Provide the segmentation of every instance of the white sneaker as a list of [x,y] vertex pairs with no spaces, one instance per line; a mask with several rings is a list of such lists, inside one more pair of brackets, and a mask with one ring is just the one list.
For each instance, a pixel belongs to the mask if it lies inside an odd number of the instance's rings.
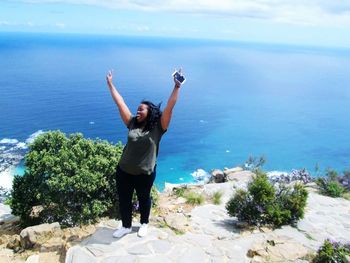
[[132,229],[133,228],[128,228],[122,227],[120,228],[113,233],[113,237],[115,238],[119,238],[127,234],[131,233]]
[[148,229],[148,224],[144,223],[142,224],[141,225],[138,231],[138,235],[139,237],[143,237],[147,235]]

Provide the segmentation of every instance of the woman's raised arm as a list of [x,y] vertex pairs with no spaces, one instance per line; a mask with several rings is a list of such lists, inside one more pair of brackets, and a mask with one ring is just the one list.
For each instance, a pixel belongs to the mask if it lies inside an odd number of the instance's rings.
[[115,87],[112,81],[113,78],[112,71],[109,71],[106,77],[107,83],[111,94],[113,99],[115,102],[119,110],[120,115],[125,125],[128,126],[130,120],[132,115],[122,96],[120,94]]
[[174,79],[175,84],[172,92],[169,98],[166,106],[162,114],[161,119],[161,125],[163,129],[164,130],[166,130],[167,129],[169,125],[171,120],[172,114],[173,109],[177,101],[179,91],[181,84],[177,81]]

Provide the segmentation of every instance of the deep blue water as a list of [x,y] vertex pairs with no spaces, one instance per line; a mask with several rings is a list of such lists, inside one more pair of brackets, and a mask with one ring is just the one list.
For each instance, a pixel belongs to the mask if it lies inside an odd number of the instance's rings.
[[350,50],[328,49],[247,43],[153,38],[107,37],[100,36],[7,34],[1,33],[0,41],[0,140],[5,138],[23,141],[38,130],[60,130],[66,133],[82,132],[85,137],[106,139],[111,142],[125,141],[127,132],[121,121],[116,107],[111,98],[105,82],[105,76],[108,69],[114,69],[114,82],[125,99],[131,111],[135,112],[139,102],[143,99],[166,103],[173,86],[171,75],[174,67],[183,66],[187,80],[181,91],[169,129],[161,143],[158,164],[157,183],[191,181],[191,173],[200,167],[208,171],[214,168],[232,167],[243,163],[250,155],[267,157],[265,169],[288,171],[304,167],[313,172],[317,162],[321,169],[331,167],[341,171],[350,168]]

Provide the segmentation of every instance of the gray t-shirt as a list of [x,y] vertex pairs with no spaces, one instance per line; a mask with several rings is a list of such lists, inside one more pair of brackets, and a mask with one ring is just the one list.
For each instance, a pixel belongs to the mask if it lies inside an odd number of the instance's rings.
[[162,129],[160,119],[151,131],[144,131],[140,128],[137,127],[136,118],[132,117],[128,126],[129,131],[128,134],[127,144],[124,148],[119,164],[120,168],[124,171],[130,174],[136,175],[143,174],[151,174],[153,171],[156,163],[156,159],[158,154],[159,145],[162,135],[167,131]]

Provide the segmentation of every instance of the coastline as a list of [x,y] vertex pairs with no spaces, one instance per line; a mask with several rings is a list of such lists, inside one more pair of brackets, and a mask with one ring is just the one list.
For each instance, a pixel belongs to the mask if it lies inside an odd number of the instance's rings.
[[[22,230],[17,235],[13,235],[7,240],[17,240],[12,249],[2,250],[8,252],[12,262],[18,262],[19,256],[28,255],[27,263],[46,259],[46,262],[62,262],[77,263],[85,260],[91,262],[100,262],[117,258],[122,258],[126,261],[146,260],[151,261],[161,258],[165,262],[183,262],[190,257],[196,261],[238,262],[309,262],[309,258],[314,255],[325,239],[331,237],[335,240],[346,242],[349,236],[348,215],[343,207],[349,207],[349,201],[341,198],[333,198],[320,195],[314,183],[306,184],[309,195],[304,217],[297,222],[297,228],[286,225],[277,229],[266,227],[256,227],[250,228],[228,215],[225,208],[227,202],[238,189],[245,189],[253,175],[252,171],[244,170],[240,167],[211,171],[213,177],[210,182],[199,185],[184,183],[190,190],[205,195],[206,199],[202,205],[189,205],[184,198],[176,195],[172,189],[176,185],[169,185],[169,190],[160,194],[159,205],[150,218],[149,235],[144,238],[139,238],[136,233],[139,226],[137,219],[134,220],[132,233],[120,239],[113,238],[112,234],[119,225],[120,221],[108,218],[103,219],[95,224],[71,228],[63,228],[57,223],[36,225]],[[31,235],[34,247],[20,250],[25,237]],[[213,204],[210,197],[219,190],[223,194],[220,204]],[[300,176],[305,177],[305,171],[299,169],[299,173],[293,172],[287,175],[280,175],[283,180],[288,176]],[[220,179],[223,173],[228,181],[220,183],[211,182]],[[8,247],[13,243],[7,241]]]
[[11,190],[12,188],[12,184],[14,176],[16,170],[16,166],[12,166],[0,172],[0,176],[1,182],[0,187],[1,187],[7,190]]

